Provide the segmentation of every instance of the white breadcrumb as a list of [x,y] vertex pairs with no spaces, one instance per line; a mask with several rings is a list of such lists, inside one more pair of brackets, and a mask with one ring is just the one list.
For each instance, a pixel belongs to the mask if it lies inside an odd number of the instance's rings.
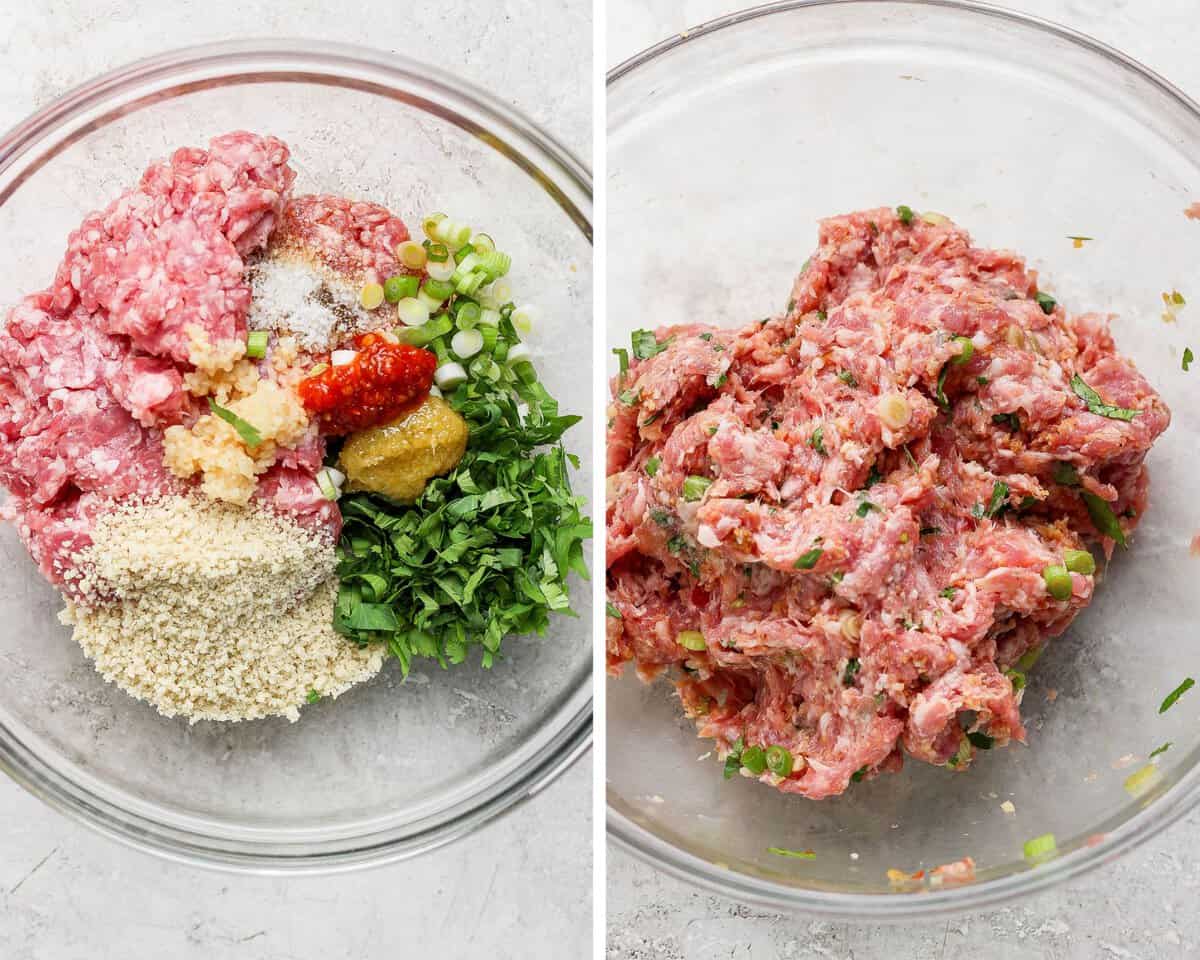
[[281,715],[295,721],[309,696],[336,697],[355,683],[372,678],[382,666],[383,645],[361,648],[332,630],[332,612],[337,593],[333,544],[270,512],[182,497],[170,497],[157,502],[122,504],[98,521],[91,546],[78,555],[80,603],[70,603],[61,617],[103,677],[168,716],[234,721]]

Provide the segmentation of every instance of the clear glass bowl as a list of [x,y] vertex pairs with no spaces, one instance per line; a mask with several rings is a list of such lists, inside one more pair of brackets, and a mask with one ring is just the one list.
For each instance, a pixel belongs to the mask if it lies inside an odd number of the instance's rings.
[[[0,530],[0,765],[33,793],[116,838],[174,858],[252,870],[328,870],[404,858],[460,836],[545,785],[588,749],[591,733],[590,591],[577,583],[571,597],[582,619],[558,618],[545,638],[509,638],[503,661],[488,672],[471,663],[444,672],[434,664],[419,664],[404,683],[393,661],[380,677],[334,701],[309,707],[295,725],[281,719],[229,725],[168,720],[101,680],[56,619],[59,597],[38,575],[11,528]],[[260,41],[193,48],[142,61],[70,92],[0,139],[0,303],[49,283],[70,229],[137,179],[147,163],[182,145],[204,145],[211,136],[237,128],[273,133],[290,143],[299,191],[330,192],[385,202],[411,224],[438,208],[487,228],[514,258],[513,287],[538,303],[544,319],[532,338],[544,380],[568,411],[591,414],[591,174],[577,159],[509,106],[437,69],[360,49],[322,44]],[[576,490],[590,491],[590,420],[570,432],[569,446],[584,456]]]
[[[1200,791],[1200,694],[1193,692],[1160,717],[1158,704],[1186,675],[1200,675],[1195,623],[1200,619],[1199,559],[1189,555],[1189,540],[1200,528],[1195,479],[1200,469],[1200,370],[1181,372],[1181,352],[1196,328],[1186,306],[1177,325],[1161,321],[1163,291],[1194,293],[1200,226],[1182,213],[1200,194],[1200,113],[1196,104],[1142,66],[1084,36],[1001,9],[957,2],[782,3],[748,10],[673,38],[614,69],[608,80],[608,338],[624,345],[632,328],[696,320],[731,325],[781,310],[794,276],[815,245],[817,218],[871,206],[904,204],[945,213],[969,228],[978,244],[1021,250],[1067,308],[1114,311],[1117,343],[1164,394],[1175,420],[1151,454],[1151,505],[1130,550],[1116,555],[1092,605],[1034,668],[1023,706],[1030,744],[986,753],[963,775],[909,761],[902,773],[855,785],[841,798],[819,802],[787,797],[740,778],[725,783],[707,742],[698,741],[666,684],[642,685],[631,673],[607,684],[608,830],[618,843],[674,874],[741,900],[853,918],[913,917],[975,908],[1036,890],[1106,862],[1173,822],[1194,804]],[[926,869],[970,855],[979,866],[976,884],[896,896],[886,871]],[[1166,740],[1158,784],[1138,799],[1123,790],[1124,781]],[[1059,858],[1031,869],[1023,860],[1023,842],[1049,831],[1058,837]],[[768,846],[815,850],[816,860],[788,860],[767,853]],[[1096,237],[1077,250],[1066,235]]]

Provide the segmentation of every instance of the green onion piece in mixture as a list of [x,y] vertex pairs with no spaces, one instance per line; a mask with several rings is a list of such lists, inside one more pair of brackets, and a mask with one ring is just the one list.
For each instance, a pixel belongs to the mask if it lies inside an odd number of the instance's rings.
[[416,296],[419,288],[419,277],[407,275],[395,275],[388,278],[384,285],[384,292],[385,300],[390,304],[396,304],[403,299]]
[[233,426],[240,437],[247,446],[252,448],[259,446],[262,442],[262,437],[258,430],[231,410],[221,406],[209,397],[208,402],[211,413]]
[[790,751],[779,745],[768,747],[765,754],[768,769],[773,773],[781,777],[788,777],[794,769],[794,759]]
[[625,375],[629,369],[629,358],[628,351],[623,348],[614,348],[612,352],[618,358],[620,375]]
[[1005,676],[1009,678],[1014,692],[1018,692],[1026,687],[1026,676],[1021,672],[1014,669],[1010,669],[1005,672]]
[[1047,565],[1043,571],[1043,578],[1048,592],[1055,600],[1062,601],[1069,600],[1073,592],[1071,576],[1066,567],[1059,565]]
[[661,343],[657,340],[653,332],[648,330],[635,330],[631,336],[631,343],[633,355],[639,359],[648,359],[665,350],[674,338],[670,337]]
[[315,704],[320,700],[321,696],[319,692],[314,689],[309,689],[306,699],[309,704]]
[[843,672],[842,681],[844,686],[852,686],[854,678],[861,668],[861,663],[859,659],[855,658],[849,658]]
[[268,331],[263,330],[249,331],[247,335],[246,351],[245,356],[254,359],[265,358],[269,335]]
[[608,616],[618,620],[623,619],[621,613],[615,605],[610,602],[606,601],[606,612]]
[[1081,491],[1081,496],[1084,501],[1093,524],[1100,533],[1112,539],[1123,548],[1127,547],[1126,537],[1109,503],[1095,494],[1085,491]]
[[685,478],[682,488],[683,496],[685,501],[696,501],[701,499],[706,491],[712,484],[712,480],[706,477],[693,475]]
[[902,204],[896,207],[896,212],[900,222],[906,226],[911,225],[914,219],[915,214],[911,207]]
[[1194,359],[1194,354],[1190,347],[1185,347],[1182,357],[1182,371],[1187,372],[1191,363]]
[[1065,549],[1064,554],[1064,563],[1067,570],[1089,576],[1095,572],[1095,561],[1091,553],[1086,550]]
[[741,752],[741,762],[742,766],[756,776],[762,775],[765,771],[767,767],[766,754],[764,750],[761,746],[748,746]]
[[823,442],[823,426],[818,426],[813,432],[810,438],[808,445],[812,448],[819,454],[823,456],[828,456],[827,452]]
[[654,456],[647,459],[644,466],[645,471],[647,475],[653,478],[657,474],[661,461],[658,456]]
[[677,633],[677,643],[687,649],[694,651],[703,651],[707,649],[705,638],[701,632],[693,630],[684,630]]
[[850,777],[851,782],[857,783],[862,781],[868,771],[868,766],[863,766],[856,770]]
[[970,338],[965,336],[954,336],[953,342],[960,344],[961,352],[956,356],[950,358],[949,363],[956,365],[966,365],[973,357],[975,350],[974,344]]
[[1072,464],[1060,461],[1055,463],[1052,473],[1055,482],[1065,486],[1076,486],[1080,485],[1080,481],[1077,469]]
[[1024,858],[1032,863],[1040,861],[1056,854],[1057,850],[1055,834],[1047,833],[1027,841],[1023,847]]
[[1158,711],[1159,715],[1163,713],[1175,704],[1178,699],[1185,693],[1194,686],[1195,682],[1193,678],[1188,677],[1163,700]]
[[986,750],[992,749],[994,742],[994,738],[981,732],[975,731],[967,732],[967,738],[971,744],[979,749]]
[[1172,746],[1172,742],[1168,741],[1158,747],[1149,754],[1148,759],[1152,759],[1159,755],[1164,753]]

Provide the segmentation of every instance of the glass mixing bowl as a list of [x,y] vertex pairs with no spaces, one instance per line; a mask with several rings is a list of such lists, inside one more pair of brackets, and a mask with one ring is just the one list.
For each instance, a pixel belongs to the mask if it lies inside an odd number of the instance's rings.
[[[543,787],[588,749],[591,733],[590,591],[577,583],[571,597],[582,619],[557,618],[547,637],[507,639],[504,659],[489,671],[467,663],[447,671],[421,662],[404,682],[394,661],[374,682],[306,709],[295,725],[281,719],[237,724],[168,720],[101,680],[56,619],[60,598],[37,574],[10,526],[0,531],[0,763],[9,774],[50,803],[119,839],[174,858],[256,870],[324,870],[404,858],[458,837]],[[137,180],[147,163],[181,145],[204,145],[212,135],[240,128],[272,133],[290,143],[298,192],[325,191],[383,202],[412,224],[436,208],[489,230],[513,257],[513,289],[539,304],[543,319],[531,338],[543,379],[568,412],[591,413],[591,174],[577,159],[510,107],[437,69],[351,47],[260,42],[201,47],[163,55],[107,75],[65,95],[0,139],[0,302],[48,285],[71,228]],[[568,446],[583,455],[584,467],[573,479],[580,493],[590,491],[589,416],[568,434]]]
[[[1023,705],[1030,744],[982,754],[965,775],[909,761],[902,773],[855,785],[841,798],[817,802],[782,795],[739,777],[726,783],[707,743],[697,739],[666,684],[642,685],[630,672],[607,685],[608,829],[615,841],[669,872],[743,901],[864,920],[968,910],[1035,890],[1106,862],[1170,824],[1194,804],[1200,791],[1200,695],[1193,691],[1160,716],[1160,701],[1188,675],[1200,675],[1195,623],[1200,616],[1200,558],[1189,556],[1189,540],[1200,528],[1195,479],[1200,471],[1200,369],[1181,371],[1181,351],[1200,342],[1187,306],[1176,323],[1164,324],[1162,292],[1194,293],[1200,224],[1184,218],[1184,208],[1200,195],[1200,109],[1170,85],[1119,53],[1063,28],[995,8],[958,3],[884,1],[785,3],[747,10],[671,39],[614,69],[608,80],[608,336],[613,346],[627,344],[631,329],[689,321],[737,324],[781,310],[799,267],[815,246],[817,218],[880,204],[937,210],[969,227],[977,244],[1021,250],[1067,308],[1113,311],[1116,341],[1164,395],[1175,421],[1151,453],[1151,506],[1129,550],[1116,554],[1091,606],[1034,667]],[[900,894],[886,872],[924,870],[968,855],[977,861],[974,885]],[[1124,781],[1166,740],[1174,743],[1138,798],[1123,790]],[[1022,859],[1025,840],[1055,833],[1060,856],[1033,868]],[[784,859],[766,852],[769,846],[816,851],[815,860]],[[1096,238],[1076,250],[1068,234]]]

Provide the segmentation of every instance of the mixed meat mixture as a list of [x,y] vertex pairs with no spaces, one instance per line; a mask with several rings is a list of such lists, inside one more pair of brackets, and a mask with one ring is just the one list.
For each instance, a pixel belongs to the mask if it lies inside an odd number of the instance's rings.
[[819,799],[840,794],[853,782],[900,768],[903,756],[965,770],[978,750],[1026,739],[1019,708],[1027,669],[1049,638],[1060,635],[1093,595],[1097,549],[1106,558],[1131,535],[1147,505],[1148,476],[1142,460],[1171,417],[1162,399],[1115,346],[1104,315],[1064,311],[1015,253],[973,247],[967,232],[944,217],[901,208],[863,211],[821,222],[818,249],[800,271],[784,314],[734,329],[689,325],[638,332],[613,386],[608,428],[607,649],[613,674],[632,660],[645,679],[677,666],[675,688],[701,736],[716,739],[728,776],[738,771],[784,791]]

